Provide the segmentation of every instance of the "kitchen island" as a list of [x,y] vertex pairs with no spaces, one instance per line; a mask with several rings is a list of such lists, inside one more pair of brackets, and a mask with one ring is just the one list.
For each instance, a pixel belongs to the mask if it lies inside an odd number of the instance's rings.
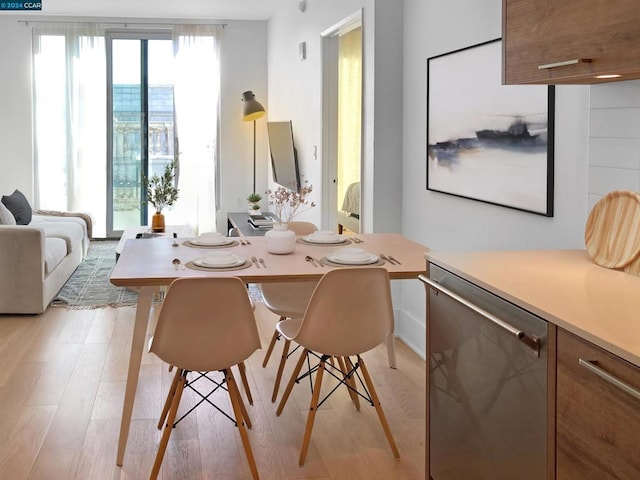
[[[434,480],[504,478],[503,472],[519,471],[521,479],[640,479],[640,458],[636,441],[640,433],[640,277],[595,265],[584,250],[542,251],[427,253],[428,273],[424,280],[427,290],[427,348],[430,367],[427,371],[428,408],[427,419],[426,477]],[[548,329],[535,332],[524,328],[518,318],[526,313],[548,324]],[[538,348],[537,360],[526,361],[526,355],[532,345]],[[546,435],[540,435],[540,427],[546,420]],[[451,340],[442,348],[442,337]],[[546,469],[539,468],[546,455]],[[516,420],[507,412],[518,411]],[[498,343],[496,331],[503,331]]]

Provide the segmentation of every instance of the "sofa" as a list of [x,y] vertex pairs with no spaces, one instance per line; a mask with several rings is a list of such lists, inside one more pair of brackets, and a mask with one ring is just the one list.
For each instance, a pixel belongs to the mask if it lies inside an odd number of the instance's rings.
[[48,212],[38,211],[13,217],[17,221],[13,223],[11,216],[14,212],[7,208],[7,196],[3,196],[0,205],[0,290],[0,314],[38,314],[44,312],[54,297],[66,282],[87,254],[91,232],[91,219],[86,215],[61,212]]

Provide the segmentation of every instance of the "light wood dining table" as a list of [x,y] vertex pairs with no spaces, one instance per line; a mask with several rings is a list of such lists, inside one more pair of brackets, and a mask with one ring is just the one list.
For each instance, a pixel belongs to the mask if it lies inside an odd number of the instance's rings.
[[[116,463],[121,466],[123,462],[138,381],[153,296],[177,278],[210,276],[221,277],[238,277],[246,283],[289,282],[319,280],[328,270],[345,267],[334,265],[315,266],[304,259],[308,255],[320,260],[327,255],[347,246],[361,248],[372,254],[390,256],[401,263],[395,264],[385,261],[384,266],[389,272],[390,279],[415,279],[426,271],[425,255],[427,248],[398,234],[390,233],[356,235],[363,242],[337,245],[312,245],[304,243],[299,239],[293,254],[275,255],[267,252],[264,237],[233,238],[234,244],[225,249],[248,260],[253,257],[264,259],[264,265],[254,264],[247,268],[232,270],[214,270],[192,269],[186,265],[191,261],[205,255],[211,250],[192,246],[187,239],[173,239],[161,237],[148,239],[132,239],[127,241],[110,277],[110,282],[115,285],[127,287],[137,291],[138,296],[123,406]],[[389,358],[390,365],[395,367],[395,358]],[[178,265],[173,263],[174,258],[181,260]]]

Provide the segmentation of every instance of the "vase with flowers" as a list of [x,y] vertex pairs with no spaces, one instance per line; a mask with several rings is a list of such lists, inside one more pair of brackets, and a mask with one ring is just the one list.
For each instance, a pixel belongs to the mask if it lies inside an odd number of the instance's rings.
[[164,216],[161,211],[166,207],[173,205],[178,198],[179,192],[175,184],[175,179],[176,161],[175,158],[172,162],[166,165],[163,175],[154,174],[149,178],[143,177],[143,183],[147,201],[153,206],[156,212],[153,216],[151,230],[154,232],[165,232],[165,227]]
[[298,191],[294,191],[281,186],[275,189],[267,191],[268,199],[268,204],[273,207],[274,212],[278,220],[274,225],[272,230],[266,232],[265,237],[266,248],[268,252],[278,254],[285,254],[292,253],[295,249],[296,236],[294,232],[288,229],[288,223],[292,221],[296,215],[310,208],[315,207],[316,204],[308,199],[313,190],[312,186],[306,182]]

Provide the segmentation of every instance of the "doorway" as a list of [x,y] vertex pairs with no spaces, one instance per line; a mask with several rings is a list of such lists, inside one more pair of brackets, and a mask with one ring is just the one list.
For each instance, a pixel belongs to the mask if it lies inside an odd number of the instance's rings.
[[362,95],[363,89],[362,60],[363,56],[362,35],[362,11],[358,12],[322,33],[323,57],[323,150],[325,152],[323,166],[323,223],[327,228],[336,229],[339,225],[357,234],[360,230],[360,188],[362,164]]
[[112,32],[107,37],[108,117],[107,172],[107,237],[119,237],[125,228],[149,224],[149,213],[143,187],[143,180],[155,174],[162,175],[167,165],[173,161],[175,149],[174,113],[173,48],[171,33],[162,32],[139,34],[128,32]]

